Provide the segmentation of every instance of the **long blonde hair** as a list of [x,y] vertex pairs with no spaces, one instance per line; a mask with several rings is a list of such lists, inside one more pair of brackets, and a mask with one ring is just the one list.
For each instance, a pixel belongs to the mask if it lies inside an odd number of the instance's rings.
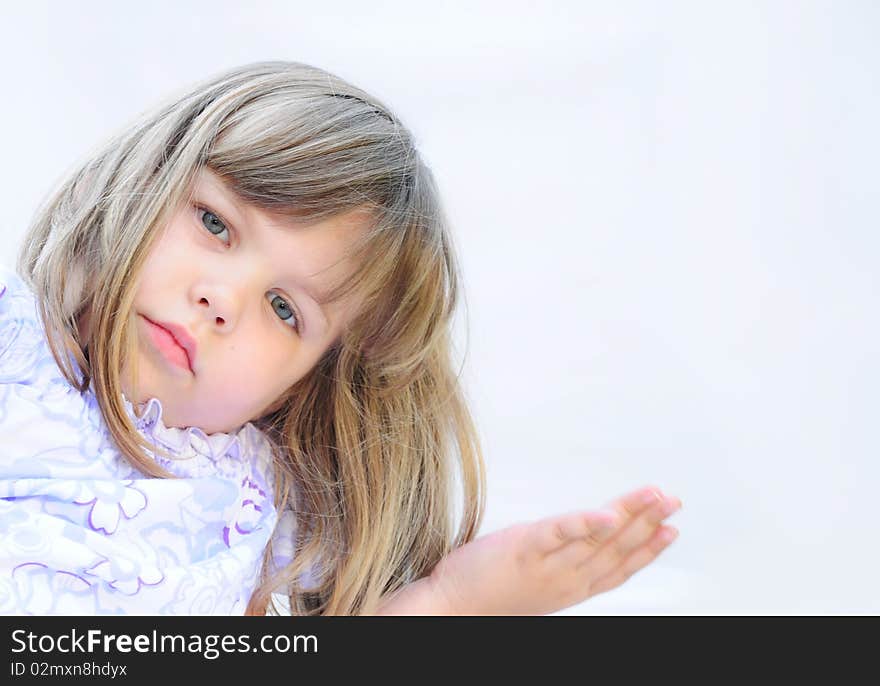
[[[291,507],[297,520],[293,561],[276,574],[269,545],[258,584],[248,607],[249,615],[275,611],[272,594],[286,594],[293,614],[359,614],[375,612],[382,597],[429,573],[444,554],[475,537],[484,511],[485,473],[478,438],[452,359],[451,321],[460,296],[460,275],[434,178],[403,124],[377,99],[328,72],[298,62],[259,62],[229,70],[169,99],[112,138],[63,180],[38,211],[18,257],[18,271],[35,292],[53,356],[69,382],[82,392],[92,386],[107,425],[121,452],[146,475],[170,478],[144,450],[156,450],[135,429],[123,405],[120,373],[136,349],[130,319],[139,269],[157,236],[203,166],[219,174],[241,199],[269,212],[285,213],[310,223],[357,208],[367,208],[372,220],[364,238],[353,250],[359,268],[330,295],[334,299],[354,292],[362,306],[341,337],[308,374],[291,387],[270,415],[253,420],[275,446],[277,507]],[[461,491],[462,505],[456,528],[456,481]],[[82,316],[89,316],[88,332],[78,327]]]

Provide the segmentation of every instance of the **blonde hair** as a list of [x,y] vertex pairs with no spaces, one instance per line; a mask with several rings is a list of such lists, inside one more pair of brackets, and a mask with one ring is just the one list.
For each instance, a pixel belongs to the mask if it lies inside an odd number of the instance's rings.
[[[274,61],[250,64],[222,73],[163,103],[110,140],[67,177],[39,209],[19,255],[18,270],[35,292],[53,356],[67,379],[82,392],[92,385],[107,425],[121,452],[146,475],[169,477],[144,450],[157,451],[135,429],[123,405],[120,373],[136,349],[130,317],[139,270],[155,239],[203,166],[217,173],[241,199],[264,210],[292,215],[307,223],[366,207],[372,220],[363,240],[354,245],[357,270],[330,294],[331,300],[355,293],[362,306],[340,338],[307,375],[290,388],[271,414],[253,420],[275,446],[277,506],[292,508],[297,520],[293,562],[272,575],[271,545],[267,547],[262,571],[247,613],[266,614],[274,592],[287,594],[293,614],[358,614],[375,612],[382,597],[429,573],[444,554],[475,537],[484,511],[485,473],[478,439],[451,357],[451,319],[458,303],[460,275],[435,180],[415,147],[412,135],[379,100],[326,71],[300,63]],[[455,528],[456,476],[460,477],[463,506]],[[83,334],[77,324],[88,315],[90,328]],[[314,578],[311,586],[301,580],[307,569]]]

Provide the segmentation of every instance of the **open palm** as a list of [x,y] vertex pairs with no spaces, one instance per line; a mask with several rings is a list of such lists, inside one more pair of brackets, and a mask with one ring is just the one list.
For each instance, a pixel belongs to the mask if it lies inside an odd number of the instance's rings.
[[431,574],[431,583],[450,614],[493,615],[519,615],[548,614],[581,602],[592,596],[615,588],[655,559],[677,537],[677,530],[661,522],[682,506],[678,498],[663,495],[657,488],[645,487],[620,497],[601,510],[573,512],[507,528],[481,537],[453,551],[441,560]]

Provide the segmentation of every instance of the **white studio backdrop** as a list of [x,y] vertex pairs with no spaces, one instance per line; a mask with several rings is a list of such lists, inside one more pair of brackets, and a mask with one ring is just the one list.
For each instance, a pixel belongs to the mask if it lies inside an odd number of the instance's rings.
[[490,498],[482,532],[551,514],[600,506],[621,492],[651,482],[682,498],[685,507],[671,519],[682,535],[658,561],[619,588],[559,614],[877,614],[880,559],[876,509],[880,367],[877,311],[880,240],[877,229],[880,98],[880,5],[870,2],[381,3],[213,2],[38,3],[4,9],[0,41],[5,86],[2,112],[4,212],[0,260],[11,264],[28,221],[47,189],[103,138],[173,90],[237,64],[267,59],[297,60],[325,68],[384,99],[412,129],[442,188],[464,272],[468,310],[458,329],[464,378],[485,445]]

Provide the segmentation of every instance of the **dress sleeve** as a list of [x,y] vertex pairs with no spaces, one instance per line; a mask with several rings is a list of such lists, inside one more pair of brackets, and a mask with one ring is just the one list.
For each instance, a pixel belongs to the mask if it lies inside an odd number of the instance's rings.
[[[272,572],[277,572],[292,561],[294,553],[294,541],[296,530],[296,518],[294,512],[288,507],[283,510],[280,515],[271,539],[273,562]],[[318,587],[318,582],[314,575],[312,569],[308,569],[298,578],[305,589],[313,589]]]
[[13,349],[22,327],[22,322],[15,306],[14,297],[18,279],[17,275],[8,267],[0,264],[0,364],[8,355],[8,351]]
[[34,297],[29,288],[16,272],[7,266],[0,264],[0,383],[26,383],[35,375],[42,337],[42,325],[36,310]]

